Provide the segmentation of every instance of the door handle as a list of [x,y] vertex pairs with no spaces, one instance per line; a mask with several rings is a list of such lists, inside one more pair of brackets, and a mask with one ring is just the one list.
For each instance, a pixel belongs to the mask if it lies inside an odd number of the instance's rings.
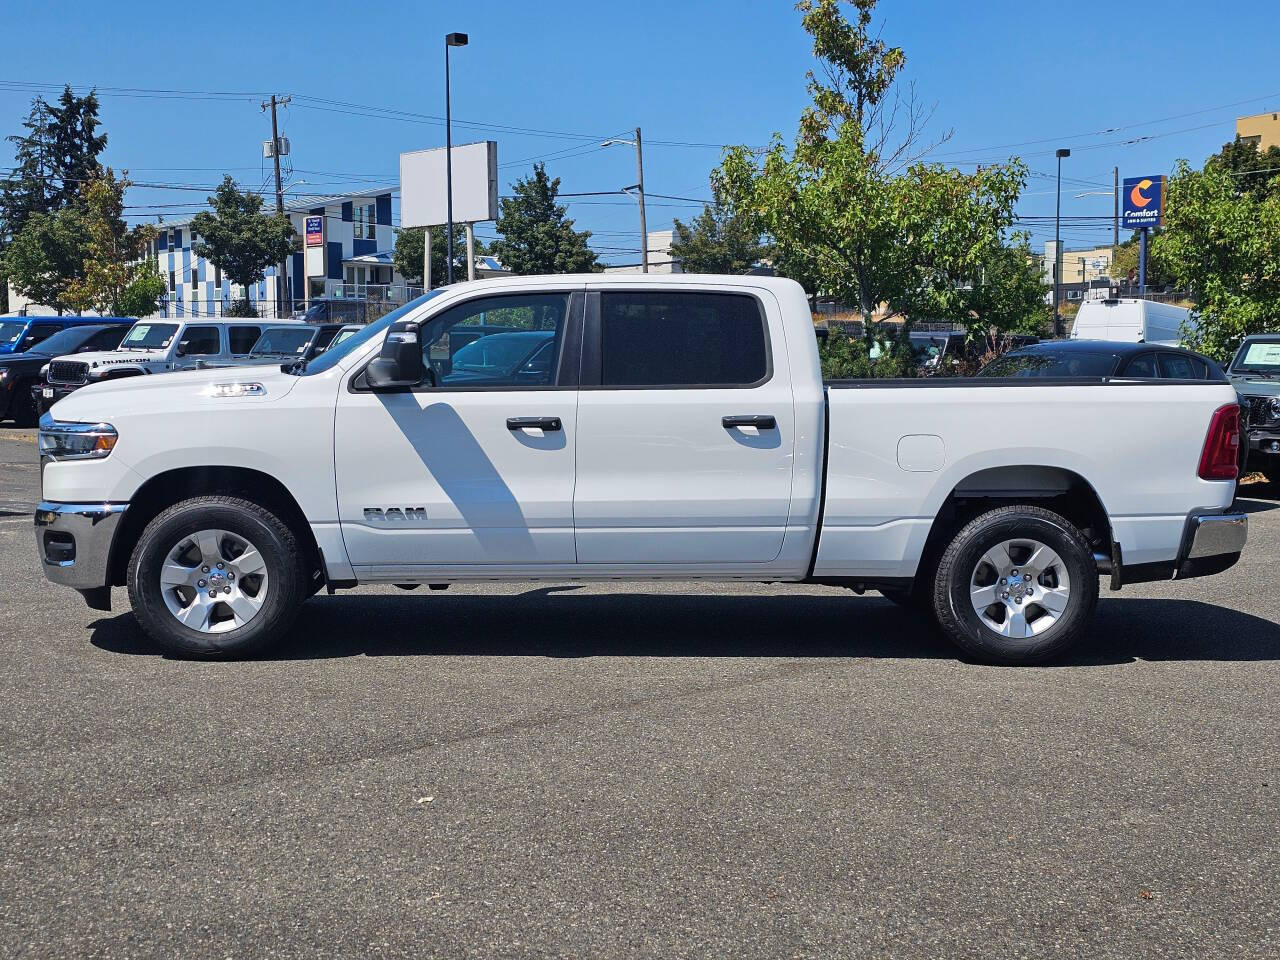
[[545,431],[562,431],[562,423],[560,417],[511,417],[506,420],[507,429],[514,431],[525,429],[541,429]]
[[763,430],[771,430],[776,428],[776,421],[773,415],[734,415],[722,417],[722,426],[727,429],[738,427],[753,427]]

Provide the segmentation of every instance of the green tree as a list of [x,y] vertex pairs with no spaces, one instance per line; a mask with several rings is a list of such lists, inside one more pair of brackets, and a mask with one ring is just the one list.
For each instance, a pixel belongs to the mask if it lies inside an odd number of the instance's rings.
[[1234,141],[1226,144],[1211,160],[1236,177],[1238,189],[1243,193],[1248,193],[1260,199],[1277,189],[1273,183],[1280,177],[1280,146],[1271,146],[1265,151],[1261,151],[1256,143],[1242,140],[1237,136]]
[[674,223],[674,239],[671,246],[672,257],[685,273],[744,274],[771,255],[770,247],[762,242],[760,229],[755,217],[734,207],[723,188],[713,179],[712,183],[713,203],[704,205],[702,212],[687,225],[677,219]]
[[147,295],[155,289],[160,278],[154,263],[143,257],[155,235],[155,229],[148,225],[129,227],[124,218],[124,193],[131,184],[126,174],[118,181],[110,167],[101,174],[91,179],[83,190],[84,213],[83,220],[87,236],[86,258],[82,277],[72,282],[67,291],[67,301],[79,310],[93,309],[105,315],[147,316],[155,311],[163,286],[148,303]]
[[[424,228],[402,228],[397,235],[393,257],[395,269],[411,283],[421,283],[423,279]],[[432,231],[432,252],[431,269],[433,286],[444,284],[447,276],[447,243],[446,232],[443,227],[434,227]],[[462,225],[454,225],[454,277],[465,279],[467,275],[465,229]],[[488,252],[484,243],[477,238],[475,242],[475,255],[480,256]]]
[[544,164],[535,164],[532,175],[515,182],[514,196],[501,200],[497,228],[500,236],[491,246],[492,253],[513,273],[520,275],[585,272],[597,269],[596,255],[587,247],[591,232],[574,230],[574,221],[566,217],[566,207],[556,202],[561,179],[547,177]]
[[75,308],[68,295],[83,273],[88,241],[83,216],[76,208],[67,208],[53,213],[35,213],[4,251],[4,272],[17,293],[35,302],[52,307],[61,315],[65,310]]
[[[1117,247],[1111,268],[1111,278],[1119,284],[1126,284],[1130,269],[1134,274],[1134,283],[1138,283],[1140,254],[1139,245],[1139,231],[1133,231],[1132,235]],[[1145,278],[1148,289],[1163,289],[1168,286],[1173,285],[1174,281],[1155,254],[1153,239],[1161,233],[1161,228],[1153,228],[1149,233]]]
[[1280,189],[1272,188],[1261,196],[1250,190],[1222,163],[1212,157],[1199,172],[1182,159],[1168,182],[1164,228],[1154,241],[1155,253],[1180,289],[1188,290],[1200,313],[1199,328],[1188,336],[1189,345],[1225,363],[1244,336],[1276,329],[1280,319]]
[[107,144],[107,135],[97,133],[99,125],[98,115],[99,103],[94,90],[83,97],[77,97],[67,85],[57,103],[48,107],[50,140],[54,155],[53,203],[58,208],[76,205],[80,202],[84,187],[101,172],[101,168],[98,158]]
[[866,350],[885,340],[880,325],[891,316],[972,323],[966,291],[981,279],[983,267],[999,258],[1027,172],[1020,160],[967,173],[921,162],[924,111],[895,85],[906,59],[902,49],[888,46],[870,27],[876,0],[854,0],[854,20],[847,19],[838,0],[802,0],[797,6],[822,66],[821,78],[810,70],[807,83],[813,103],[803,111],[793,147],[788,151],[777,134],[761,158],[745,147],[728,149],[716,174],[734,205],[754,213],[767,235],[805,269],[819,290],[855,306],[862,316]]
[[213,196],[208,198],[213,210],[197,214],[192,221],[192,228],[200,238],[193,246],[193,251],[218,267],[234,283],[241,285],[245,293],[244,299],[233,305],[230,315],[253,315],[249,297],[249,288],[264,277],[266,268],[281,262],[292,252],[294,231],[287,215],[263,213],[263,197],[238,189],[230,175],[224,177]]

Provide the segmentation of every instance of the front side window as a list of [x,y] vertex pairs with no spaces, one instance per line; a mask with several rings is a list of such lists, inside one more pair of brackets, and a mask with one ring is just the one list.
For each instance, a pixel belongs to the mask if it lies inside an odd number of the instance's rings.
[[601,294],[601,385],[608,387],[652,386],[727,387],[760,384],[768,375],[768,349],[763,312],[755,297],[743,294],[664,292],[605,292]]
[[26,351],[39,344],[64,328],[64,324],[56,323],[34,323],[29,331],[18,346],[18,351]]
[[253,356],[299,356],[305,352],[316,332],[316,328],[309,325],[296,324],[292,325],[267,328],[251,350]]
[[16,344],[21,337],[28,323],[25,321],[10,321],[0,322],[0,346],[6,347],[10,347]]
[[569,293],[552,293],[480,298],[460,304],[423,325],[424,362],[430,369],[437,387],[521,387],[550,386],[555,383],[556,364],[568,314]]
[[183,356],[205,356],[220,353],[220,341],[218,328],[214,326],[189,326],[184,332],[180,344],[184,349]]

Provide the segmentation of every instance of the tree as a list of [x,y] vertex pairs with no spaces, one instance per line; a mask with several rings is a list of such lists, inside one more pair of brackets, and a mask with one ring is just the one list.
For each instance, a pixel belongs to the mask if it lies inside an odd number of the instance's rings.
[[927,115],[916,103],[913,91],[899,91],[896,80],[906,61],[902,49],[888,46],[870,29],[875,0],[854,0],[855,20],[847,20],[837,0],[803,0],[797,5],[822,67],[822,80],[810,70],[807,83],[813,102],[802,114],[794,146],[788,151],[777,134],[761,158],[745,147],[728,149],[716,174],[734,204],[753,213],[770,239],[801,264],[822,291],[855,306],[862,316],[866,349],[883,340],[881,324],[891,316],[971,323],[965,289],[973,287],[1004,245],[1027,170],[1019,160],[966,173],[918,161],[931,145],[921,143]]
[[1180,289],[1188,290],[1200,313],[1199,327],[1188,335],[1188,344],[1222,362],[1228,360],[1244,336],[1275,329],[1280,315],[1280,187],[1273,186],[1261,195],[1251,190],[1220,161],[1211,157],[1202,171],[1193,170],[1185,160],[1179,161],[1175,174],[1168,181],[1164,228],[1154,241],[1155,253]]
[[[402,228],[397,235],[393,257],[395,270],[412,283],[423,283],[424,228]],[[444,283],[447,276],[447,244],[446,233],[443,227],[433,227],[432,232],[432,253],[431,270],[433,287]],[[454,226],[454,276],[465,278],[467,274],[465,228],[459,224]],[[475,252],[478,257],[488,251],[481,241],[475,240]]]
[[532,175],[515,182],[513,197],[501,200],[497,227],[500,237],[491,246],[492,253],[514,274],[523,275],[585,272],[597,269],[596,255],[588,248],[589,231],[574,230],[574,221],[566,217],[566,207],[556,202],[561,179],[548,178],[543,164],[535,164]]
[[67,301],[78,310],[94,309],[105,315],[132,316],[147,316],[155,311],[165,288],[154,263],[143,258],[155,234],[155,229],[147,224],[129,228],[124,219],[124,192],[131,183],[126,175],[118,180],[108,167],[102,174],[91,179],[83,190],[84,211],[83,221],[87,236],[86,258],[82,277],[72,281],[67,292]]
[[704,206],[703,210],[688,226],[679,220],[674,221],[675,238],[671,245],[672,256],[683,271],[689,273],[744,274],[770,255],[770,247],[762,241],[758,224],[750,214],[735,208],[722,188],[712,179],[713,202]]
[[[36,214],[48,214],[79,205],[82,187],[99,172],[98,156],[106,145],[106,135],[97,133],[98,100],[92,91],[85,97],[76,97],[68,85],[55,106],[50,106],[42,97],[36,97],[23,125],[27,133],[7,137],[14,146],[15,164],[12,173],[0,183],[0,255]],[[32,253],[52,238],[47,225],[39,230],[42,242],[28,247],[20,256],[30,267]],[[0,311],[8,309],[5,276],[0,270]]]
[[1225,171],[1237,177],[1237,187],[1243,193],[1249,193],[1260,200],[1274,190],[1273,181],[1280,176],[1280,146],[1271,146],[1265,151],[1261,151],[1256,143],[1242,140],[1238,135],[1235,140],[1223,146],[1219,153],[1210,158],[1210,162],[1216,161]]
[[[1138,282],[1140,253],[1139,248],[1139,232],[1135,230],[1130,237],[1118,246],[1111,267],[1111,278],[1118,283],[1126,283],[1130,270],[1134,271],[1134,284]],[[1162,228],[1154,228],[1149,232],[1145,279],[1149,289],[1162,289],[1173,284],[1172,279],[1155,254],[1153,240],[1160,233]]]
[[248,295],[250,287],[264,277],[266,268],[283,261],[293,250],[294,230],[286,214],[264,214],[262,197],[238,189],[230,175],[224,177],[213,196],[207,198],[214,211],[198,213],[192,220],[192,228],[200,238],[193,246],[193,251],[218,267],[234,283],[241,285],[245,294],[244,299],[232,307],[231,315],[253,315]]
[[53,307],[60,314],[75,307],[68,298],[68,293],[83,273],[87,244],[87,237],[82,214],[73,207],[51,213],[37,213],[31,216],[21,231],[9,244],[4,254],[4,269],[10,283],[21,295],[41,304]]

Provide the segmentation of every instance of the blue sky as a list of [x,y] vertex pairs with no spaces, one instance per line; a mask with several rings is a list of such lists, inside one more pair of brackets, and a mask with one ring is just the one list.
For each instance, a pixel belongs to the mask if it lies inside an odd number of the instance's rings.
[[[300,4],[223,0],[205,4],[129,3],[127,14],[99,2],[47,3],[38,13],[5,17],[7,38],[0,70],[0,133],[16,133],[37,84],[140,88],[139,94],[103,91],[101,116],[110,139],[106,159],[141,182],[186,185],[197,189],[135,188],[128,198],[138,216],[185,216],[225,171],[256,188],[271,174],[260,150],[271,129],[258,103],[270,91],[297,95],[282,115],[282,132],[292,140],[293,189],[301,193],[347,191],[396,180],[398,152],[444,144],[440,123],[368,115],[376,109],[443,115],[443,33],[469,32],[472,45],[453,53],[453,114],[455,142],[496,138],[504,190],[541,155],[568,192],[611,190],[634,182],[634,154],[626,147],[599,148],[599,139],[643,127],[647,191],[701,199],[722,143],[764,144],[775,130],[789,138],[806,100],[803,75],[812,63],[809,43],[790,4],[744,0],[646,4],[554,2],[443,4],[432,2],[339,3],[321,0]],[[1232,136],[1237,115],[1280,109],[1280,44],[1274,0],[1239,0],[1228,8],[1174,0],[1131,14],[1115,3],[885,2],[879,8],[886,40],[904,47],[919,99],[936,106],[931,133],[953,135],[932,157],[964,168],[1021,154],[1034,171],[1020,208],[1025,215],[1053,214],[1054,147],[1074,149],[1064,168],[1063,216],[1109,216],[1111,196],[1075,197],[1077,193],[1109,190],[1113,165],[1122,177],[1168,172],[1180,156],[1198,163]],[[633,201],[621,196],[576,199],[569,210],[610,260],[634,260],[636,213]],[[697,214],[696,204],[650,197],[649,229]],[[1109,241],[1109,224],[1063,230],[1069,246]],[[206,97],[156,95],[160,89],[246,94]],[[1037,250],[1052,232],[1051,224],[1032,235]],[[11,163],[7,143],[0,151],[0,166]],[[302,97],[356,104],[343,108]]]

